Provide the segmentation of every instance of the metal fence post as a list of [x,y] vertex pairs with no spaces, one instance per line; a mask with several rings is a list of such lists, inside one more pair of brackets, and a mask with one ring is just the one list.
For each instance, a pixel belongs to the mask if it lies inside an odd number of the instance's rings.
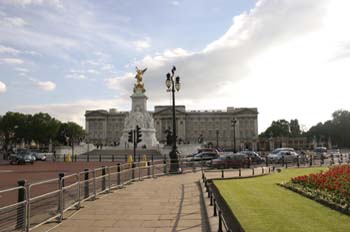
[[150,161],[147,161],[147,176],[150,177],[151,175],[151,168],[150,163],[151,165]]
[[256,169],[252,168],[252,173],[253,177],[255,174],[255,170]]
[[66,154],[64,154],[64,158],[63,156],[64,159],[64,162],[66,162]]
[[220,209],[219,210],[218,214],[219,212],[219,221],[218,228],[218,232],[222,232],[222,213]]
[[103,161],[102,160],[101,154],[99,154],[99,162]]
[[63,219],[64,201],[63,203],[64,197],[63,189],[64,185],[64,173],[59,173],[59,179],[58,177],[59,184],[58,182],[60,192],[59,193],[58,210],[60,214],[58,218],[58,222],[61,222]]
[[102,166],[102,181],[101,186],[102,184],[101,188],[102,186],[102,190],[103,192],[106,188],[106,181],[105,177],[106,173],[106,167],[104,166]]
[[164,168],[164,174],[167,174],[167,166],[166,159],[163,160]]
[[112,162],[114,162],[114,153],[112,156]]
[[[142,167],[140,166],[142,166],[139,160],[138,164],[138,168],[139,182],[141,179],[141,171]],[[140,156],[139,155],[139,157],[140,157]]]
[[262,174],[264,174],[264,167],[262,167]]
[[239,177],[241,177],[241,168],[239,168]]
[[214,197],[214,204],[213,202],[214,206],[213,211],[213,216],[217,217],[215,216],[217,216],[217,211],[216,200]]
[[221,178],[224,178],[224,169],[222,169],[221,172]]
[[89,169],[84,169],[84,173],[85,171],[84,176],[84,199],[89,197]]
[[152,169],[152,176],[154,179],[155,175],[155,168],[154,164],[153,155],[152,156],[152,161],[151,159]]
[[89,154],[87,154],[87,162],[89,162]]
[[77,186],[78,190],[77,188],[78,194],[78,205],[77,203],[76,209],[79,210],[81,206],[81,196],[80,181],[81,183],[80,179],[80,175],[78,172],[77,176],[78,178],[78,188]]
[[[17,209],[17,216],[16,229],[20,229],[25,227],[26,225],[26,208],[21,205]],[[26,180],[18,180],[17,183],[19,187],[23,187],[18,189],[18,203],[23,202],[26,198],[25,191],[24,187],[25,188]],[[27,200],[28,202],[28,199]]]
[[94,168],[93,173],[93,188],[94,198],[93,199],[95,200],[97,195],[96,192],[96,172]]
[[135,165],[133,161],[132,166],[132,178],[130,179],[134,180],[135,176]]
[[111,190],[111,178],[110,167],[107,166],[106,169],[107,167],[107,171],[108,175],[107,173],[108,177],[108,192],[112,191]]
[[125,163],[127,163],[127,155],[125,155]]
[[121,178],[120,174],[121,168],[120,167],[120,163],[118,163],[117,166],[117,185],[118,187],[121,183]]

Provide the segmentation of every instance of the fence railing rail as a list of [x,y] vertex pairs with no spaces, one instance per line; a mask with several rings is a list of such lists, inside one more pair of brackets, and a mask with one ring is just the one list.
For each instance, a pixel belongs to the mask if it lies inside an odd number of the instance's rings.
[[65,176],[64,173],[60,173],[58,178],[38,182],[26,185],[25,181],[19,181],[19,187],[0,190],[0,195],[11,192],[18,195],[18,202],[7,205],[0,205],[0,232],[11,231],[30,231],[50,221],[54,220],[61,222],[66,211],[74,208],[78,210],[82,202],[91,199],[95,199],[98,194],[106,193],[115,188],[121,188],[126,184],[135,181],[167,174],[169,170],[169,161],[155,160],[150,162],[145,161],[130,163],[120,164],[112,166],[105,166],[94,169],[86,169],[81,172],[72,174]]

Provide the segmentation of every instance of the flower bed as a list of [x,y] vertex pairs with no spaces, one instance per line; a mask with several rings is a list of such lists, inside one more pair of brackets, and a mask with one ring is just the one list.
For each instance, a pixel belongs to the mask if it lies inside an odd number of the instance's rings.
[[292,190],[312,199],[317,201],[327,206],[337,210],[343,213],[350,214],[350,165],[340,165],[338,166],[332,167],[326,172],[315,173],[307,175],[299,176],[292,178],[291,181],[280,185]]

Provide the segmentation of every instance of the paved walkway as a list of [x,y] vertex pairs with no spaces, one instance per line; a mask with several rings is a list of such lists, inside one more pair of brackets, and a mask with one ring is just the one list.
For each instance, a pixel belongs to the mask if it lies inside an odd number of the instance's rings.
[[115,190],[112,194],[100,195],[98,200],[84,203],[84,208],[80,209],[76,214],[64,221],[51,231],[59,232],[60,231],[94,231],[119,232],[117,231],[129,232],[134,231],[141,232],[169,232],[181,231],[188,232],[207,231],[207,219],[201,201],[201,195],[198,181],[200,180],[201,172],[180,175],[166,176],[155,179],[149,179],[126,186],[126,188]]

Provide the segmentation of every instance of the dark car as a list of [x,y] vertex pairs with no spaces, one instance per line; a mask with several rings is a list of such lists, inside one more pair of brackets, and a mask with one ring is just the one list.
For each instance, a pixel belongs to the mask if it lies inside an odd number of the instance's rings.
[[216,159],[213,159],[211,163],[211,166],[214,168],[236,168],[247,167],[248,165],[248,156],[245,154],[241,153],[237,153],[235,154],[231,154],[223,155]]
[[197,154],[190,160],[193,161],[206,161],[214,159],[220,156],[218,154],[217,152],[202,152]]
[[34,162],[34,158],[30,153],[21,151],[23,152],[19,152],[10,155],[10,164],[23,164],[28,163],[33,164]]
[[265,159],[263,158],[257,153],[253,151],[243,151],[240,153],[246,154],[249,158],[250,156],[252,164],[260,164],[265,162]]

